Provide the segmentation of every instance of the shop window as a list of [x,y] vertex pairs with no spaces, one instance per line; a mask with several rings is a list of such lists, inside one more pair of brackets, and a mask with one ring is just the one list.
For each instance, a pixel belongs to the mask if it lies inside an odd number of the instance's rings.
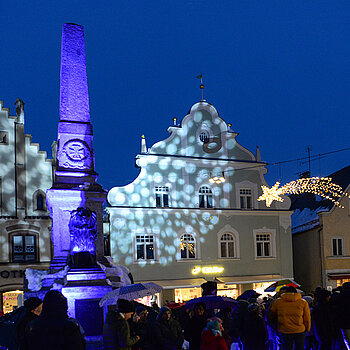
[[136,259],[139,260],[154,260],[155,258],[155,252],[154,235],[143,235],[139,234],[137,235],[136,236]]
[[36,236],[32,235],[12,235],[12,262],[23,262],[36,261],[37,257],[36,244]]
[[196,242],[194,236],[191,234],[186,234],[188,233],[184,234],[180,237],[180,243],[181,259],[195,259],[196,257]]
[[261,258],[270,257],[274,256],[272,254],[272,249],[271,234],[267,233],[263,233],[265,234],[257,234],[255,235],[256,253],[256,257]]
[[252,189],[246,188],[241,188],[240,191],[240,208],[245,209],[252,209],[253,207],[253,202]]
[[220,240],[220,258],[234,258],[235,256],[235,241],[234,236],[230,233],[225,233],[221,235]]
[[202,208],[213,208],[213,198],[211,189],[207,186],[201,186],[199,190],[199,207]]
[[169,187],[167,186],[155,186],[156,205],[156,207],[169,207]]
[[344,255],[343,246],[343,238],[332,238],[332,255],[335,256],[340,256]]
[[11,312],[15,310],[22,305],[23,301],[23,291],[15,290],[16,291],[3,292],[2,295],[2,300],[3,310],[2,310],[5,314]]

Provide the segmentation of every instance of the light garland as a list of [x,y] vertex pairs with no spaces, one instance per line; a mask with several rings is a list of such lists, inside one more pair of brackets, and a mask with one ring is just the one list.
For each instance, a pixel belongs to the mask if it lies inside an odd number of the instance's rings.
[[276,182],[274,186],[270,188],[263,185],[261,186],[263,193],[258,199],[258,201],[266,200],[266,206],[270,208],[270,206],[274,200],[281,202],[283,202],[281,195],[289,194],[293,194],[297,195],[303,193],[311,193],[315,195],[318,195],[333,202],[337,206],[344,208],[339,202],[340,197],[344,195],[349,198],[350,198],[349,194],[345,193],[339,185],[332,183],[332,179],[327,177],[314,177],[310,178],[303,178],[290,182],[279,188],[280,182]]

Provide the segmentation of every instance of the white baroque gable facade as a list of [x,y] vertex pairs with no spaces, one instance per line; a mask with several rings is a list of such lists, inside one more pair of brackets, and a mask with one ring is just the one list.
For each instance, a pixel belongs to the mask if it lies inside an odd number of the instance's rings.
[[[269,281],[293,277],[289,202],[288,198],[277,207],[275,203],[268,209],[264,202],[256,201],[261,193],[261,185],[267,185],[264,176],[266,172],[265,163],[260,161],[253,153],[243,147],[236,141],[237,133],[233,132],[211,104],[202,101],[194,105],[179,125],[169,127],[170,137],[155,144],[147,151],[144,138],[142,142],[141,153],[136,156],[136,163],[140,170],[139,176],[131,183],[125,186],[112,188],[108,194],[109,229],[105,234],[110,236],[111,254],[116,262],[128,266],[137,281],[157,281],[168,289],[195,286],[206,280],[218,279],[231,284],[241,285],[247,282]],[[225,182],[218,184],[208,182],[212,176],[225,176]],[[193,275],[200,267],[213,273],[200,273]],[[204,268],[215,266],[220,270]]]

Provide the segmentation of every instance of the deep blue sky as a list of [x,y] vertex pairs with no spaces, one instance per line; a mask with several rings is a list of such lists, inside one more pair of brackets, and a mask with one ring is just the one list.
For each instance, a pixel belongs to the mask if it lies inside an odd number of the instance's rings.
[[[253,152],[259,144],[263,160],[269,163],[306,156],[306,146],[312,145],[312,155],[350,147],[350,1],[260,1],[165,0],[155,1],[118,1],[93,0],[27,1],[13,0],[0,2],[1,63],[0,68],[0,100],[15,114],[14,101],[18,97],[25,101],[26,132],[33,134],[33,140],[51,155],[51,142],[56,139],[59,105],[59,76],[61,33],[63,23],[70,22],[84,25],[91,115],[94,131],[94,147],[99,181],[107,189],[130,182],[139,174],[134,165],[135,155],[139,152],[141,135],[145,133],[148,146],[168,136],[167,129],[175,115],[180,120],[186,115],[192,105],[200,100],[199,82],[194,76],[204,72],[205,98],[216,107],[221,117],[232,124],[232,129],[239,133],[238,142]],[[350,150],[312,162],[312,175],[326,175],[348,165]],[[298,171],[307,170],[307,164],[299,166],[294,162],[289,165],[269,167],[268,182],[271,186],[281,175],[283,183],[296,178]]]

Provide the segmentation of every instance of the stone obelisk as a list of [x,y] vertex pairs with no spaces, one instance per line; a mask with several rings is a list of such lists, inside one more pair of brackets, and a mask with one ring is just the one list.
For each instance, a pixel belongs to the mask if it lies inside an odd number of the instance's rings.
[[51,269],[61,269],[72,256],[69,223],[72,212],[80,208],[85,208],[95,213],[97,224],[95,242],[95,251],[91,252],[98,260],[103,257],[103,204],[106,198],[106,193],[97,182],[97,175],[94,169],[93,130],[90,118],[89,98],[86,67],[84,32],[83,26],[72,24],[64,24],[62,35],[60,83],[60,118],[58,126],[58,142],[57,159],[54,184],[52,188],[47,191],[47,203],[53,221],[52,230],[53,254]]

